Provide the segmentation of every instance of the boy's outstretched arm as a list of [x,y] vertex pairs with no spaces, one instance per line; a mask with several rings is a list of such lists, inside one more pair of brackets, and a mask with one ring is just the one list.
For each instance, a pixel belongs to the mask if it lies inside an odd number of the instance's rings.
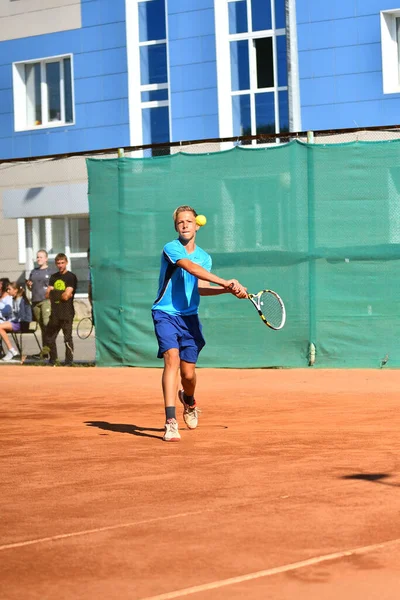
[[246,288],[240,285],[237,292],[232,288],[227,289],[217,285],[212,285],[208,282],[198,280],[198,288],[200,296],[214,296],[229,293],[239,298],[247,298]]
[[221,286],[221,288],[215,288],[205,285],[199,285],[199,293],[204,296],[209,295],[217,295],[223,293],[231,293],[240,298],[247,298],[246,288],[239,283],[236,279],[225,280],[208,271],[199,265],[187,259],[180,259],[176,264],[203,282],[214,283]]

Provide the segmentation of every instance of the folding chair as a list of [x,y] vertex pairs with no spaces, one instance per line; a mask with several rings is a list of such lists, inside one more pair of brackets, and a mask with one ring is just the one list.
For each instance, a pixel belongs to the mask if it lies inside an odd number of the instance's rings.
[[32,322],[21,322],[21,330],[18,332],[12,332],[11,335],[17,348],[21,358],[21,362],[25,361],[25,357],[23,353],[23,335],[29,334],[34,335],[37,345],[39,349],[39,353],[41,353],[42,349],[40,342],[37,336],[38,324],[35,320]]

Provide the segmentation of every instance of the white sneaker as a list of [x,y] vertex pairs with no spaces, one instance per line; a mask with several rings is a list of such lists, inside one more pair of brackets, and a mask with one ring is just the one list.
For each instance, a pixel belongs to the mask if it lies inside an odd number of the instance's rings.
[[1,360],[5,362],[11,361],[14,357],[18,355],[18,351],[13,348],[11,348],[7,353]]
[[165,425],[165,432],[163,438],[164,441],[172,442],[175,441],[175,442],[180,441],[181,437],[179,433],[179,431],[178,422],[174,419],[168,419]]
[[198,413],[200,412],[195,403],[193,407],[185,403],[184,398],[184,391],[179,389],[178,397],[184,408],[183,413],[183,418],[186,424],[189,429],[195,429],[198,424]]

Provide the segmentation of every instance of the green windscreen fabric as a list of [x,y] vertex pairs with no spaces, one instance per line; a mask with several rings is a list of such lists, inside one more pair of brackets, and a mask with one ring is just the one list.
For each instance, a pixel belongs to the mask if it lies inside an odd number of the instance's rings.
[[309,364],[310,343],[315,346],[315,367],[361,367],[400,366],[400,294],[397,280],[400,255],[400,141],[326,145],[295,143],[260,149],[237,148],[223,152],[197,155],[183,153],[150,159],[87,159],[91,232],[91,256],[96,330],[97,364],[105,366],[161,366],[151,316],[151,307],[157,293],[161,252],[164,244],[176,238],[172,217],[173,209],[182,204],[189,204],[209,219],[197,234],[196,243],[212,255],[214,272],[225,279],[236,278],[253,293],[265,288],[275,289],[282,297],[287,309],[287,321],[283,330],[275,332],[263,325],[251,303],[228,295],[202,298],[199,311],[207,344],[201,354],[198,366],[248,368],[273,367],[303,367]]

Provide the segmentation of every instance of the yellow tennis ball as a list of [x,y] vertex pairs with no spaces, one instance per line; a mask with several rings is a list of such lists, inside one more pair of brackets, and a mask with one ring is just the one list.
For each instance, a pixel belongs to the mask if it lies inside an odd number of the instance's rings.
[[197,215],[196,220],[196,224],[200,226],[204,226],[206,224],[207,220],[205,216],[203,215]]

